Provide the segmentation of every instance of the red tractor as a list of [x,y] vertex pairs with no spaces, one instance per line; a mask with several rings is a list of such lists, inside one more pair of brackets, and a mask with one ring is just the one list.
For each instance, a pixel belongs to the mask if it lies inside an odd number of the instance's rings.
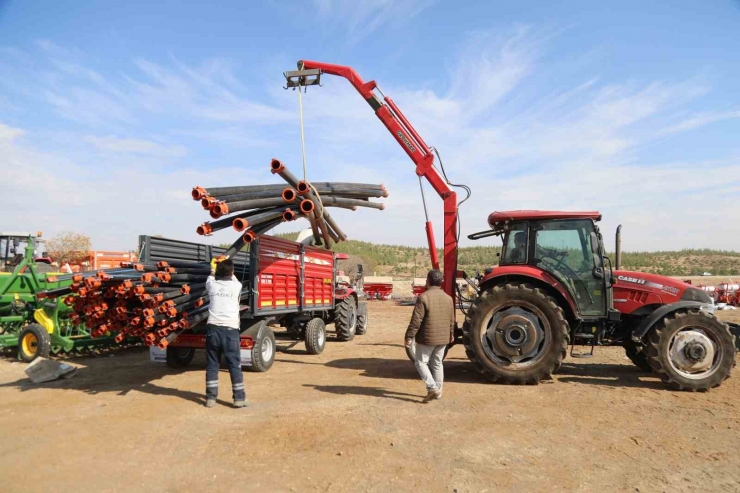
[[[597,212],[513,211],[492,213],[488,219],[489,229],[469,236],[473,240],[500,235],[504,243],[499,266],[488,270],[478,285],[479,296],[470,305],[462,329],[455,327],[456,339],[451,345],[463,342],[467,355],[477,369],[491,381],[514,384],[535,384],[559,370],[570,346],[572,357],[590,357],[596,345],[616,345],[624,347],[629,358],[643,370],[653,372],[673,388],[700,391],[718,386],[729,376],[736,359],[736,342],[728,325],[719,321],[711,312],[712,300],[708,294],[685,283],[662,276],[621,270],[613,269],[597,225],[602,216]],[[375,81],[365,82],[352,67],[303,60],[298,62],[298,70],[285,73],[288,88],[302,89],[319,83],[324,73],[346,78],[362,96],[413,162],[418,176],[427,180],[444,201],[444,291],[459,300],[456,279],[467,276],[457,268],[459,234],[457,209],[470,195],[470,188],[449,182],[438,151],[426,143],[391,99],[382,92]],[[440,268],[432,226],[427,214],[426,229],[432,266]],[[463,189],[468,196],[458,204],[455,188]],[[588,352],[574,352],[574,345],[591,347]]]

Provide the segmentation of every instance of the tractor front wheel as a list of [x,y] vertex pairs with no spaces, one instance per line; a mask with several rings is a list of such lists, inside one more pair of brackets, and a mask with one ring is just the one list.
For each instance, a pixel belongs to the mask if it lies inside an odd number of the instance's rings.
[[648,361],[646,348],[638,346],[632,341],[628,340],[624,345],[626,356],[640,369],[651,374],[653,370]]
[[536,384],[541,380],[547,378],[560,367],[569,342],[569,329],[562,310],[553,299],[540,289],[528,284],[512,284],[496,286],[482,292],[479,298],[474,301],[467,315],[463,329],[463,338],[467,355],[479,371],[491,381],[510,384]]
[[40,324],[28,324],[20,333],[18,343],[18,355],[21,360],[25,362],[31,362],[38,357],[48,358],[51,351],[51,339],[47,331]]
[[736,350],[733,337],[728,326],[710,314],[699,309],[685,311],[678,311],[666,317],[658,323],[648,336],[647,359],[654,372],[660,377],[663,382],[678,390],[705,391],[718,386],[730,376],[730,372],[736,363]]
[[368,325],[368,321],[367,304],[363,303],[358,306],[357,315],[357,320],[356,335],[364,335],[367,333]]

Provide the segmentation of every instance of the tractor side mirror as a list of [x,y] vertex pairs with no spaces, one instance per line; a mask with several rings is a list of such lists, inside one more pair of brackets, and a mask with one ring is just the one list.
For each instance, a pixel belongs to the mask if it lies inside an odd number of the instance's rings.
[[598,236],[595,232],[591,232],[590,234],[590,238],[591,248],[593,254],[600,254],[601,252],[600,244]]
[[592,273],[594,278],[601,280],[605,278],[604,273],[602,257],[597,253],[592,254],[594,266]]

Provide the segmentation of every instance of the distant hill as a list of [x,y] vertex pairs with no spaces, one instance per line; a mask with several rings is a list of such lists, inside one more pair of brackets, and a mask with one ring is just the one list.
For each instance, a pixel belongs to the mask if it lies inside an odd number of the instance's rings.
[[[709,271],[712,275],[740,275],[740,252],[707,250],[687,250],[677,251],[641,252],[623,252],[622,260],[624,269],[674,276],[697,276]],[[431,266],[427,248],[377,244],[354,240],[349,240],[334,246],[335,251],[358,256],[364,260],[366,272],[370,275],[375,272],[379,275],[388,275],[398,278],[422,277]],[[477,271],[481,271],[498,264],[497,254],[501,252],[501,248],[492,246],[462,247],[459,252],[459,268],[472,275]],[[298,233],[286,233],[276,235],[293,241],[297,238]],[[437,252],[442,260],[442,250]]]

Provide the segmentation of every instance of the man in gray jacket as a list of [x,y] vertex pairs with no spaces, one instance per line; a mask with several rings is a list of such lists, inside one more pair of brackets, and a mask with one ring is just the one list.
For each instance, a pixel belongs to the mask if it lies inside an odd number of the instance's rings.
[[416,343],[415,358],[415,365],[419,374],[427,387],[427,394],[423,401],[427,403],[435,399],[441,399],[443,382],[443,360],[446,346],[453,341],[454,319],[454,303],[451,297],[442,291],[443,275],[439,270],[430,270],[427,276],[426,291],[418,296],[412,318],[405,335],[405,347],[410,347],[414,339]]
[[246,406],[245,392],[241,367],[240,334],[240,296],[242,289],[242,285],[234,275],[234,268],[232,260],[228,259],[220,261],[214,258],[212,265],[213,270],[206,283],[206,288],[209,298],[209,313],[206,336],[206,407],[211,407],[215,405],[219,387],[218,378],[221,354],[223,353],[230,373],[234,403],[234,407],[241,408]]

